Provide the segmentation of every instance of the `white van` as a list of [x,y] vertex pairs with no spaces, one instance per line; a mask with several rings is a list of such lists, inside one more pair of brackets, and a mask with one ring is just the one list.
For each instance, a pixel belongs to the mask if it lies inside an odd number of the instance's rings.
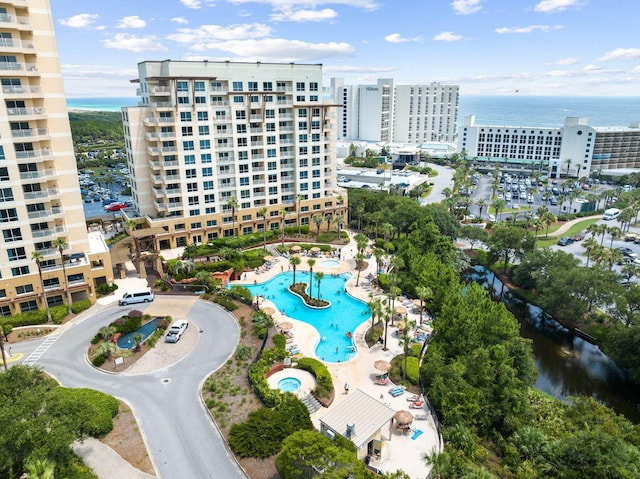
[[602,220],[612,220],[617,218],[620,214],[621,210],[617,208],[612,208],[605,210]]
[[119,305],[127,305],[137,303],[143,303],[150,302],[154,300],[154,295],[151,288],[144,288],[144,289],[126,292],[123,296],[119,301]]

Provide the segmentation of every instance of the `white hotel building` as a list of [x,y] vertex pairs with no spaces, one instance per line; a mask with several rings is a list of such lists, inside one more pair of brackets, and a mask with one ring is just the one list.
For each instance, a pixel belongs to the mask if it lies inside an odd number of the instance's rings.
[[282,219],[289,226],[313,223],[313,217],[319,214],[325,218],[346,212],[346,192],[336,186],[336,129],[335,106],[322,100],[322,66],[318,64],[286,64],[167,60],[142,62],[138,65],[140,106],[123,108],[123,120],[135,213],[125,212],[127,219],[136,219],[138,236],[148,230],[156,250],[201,243],[220,237],[238,236],[264,230],[264,219],[258,212],[266,207],[266,229],[280,229]]
[[422,144],[426,142],[455,143],[458,108],[459,87],[454,85],[442,85],[437,83],[414,85],[399,85],[392,79],[379,79],[375,85],[345,85],[343,78],[332,78],[331,83],[331,95],[334,101],[342,107],[338,115],[338,140],[345,140],[394,143]]
[[48,0],[0,1],[1,54],[0,75],[2,102],[0,113],[0,216],[3,249],[0,255],[0,317],[44,308],[87,299],[96,301],[96,286],[114,281],[108,247],[98,233],[88,235],[81,196],[50,4]]
[[640,169],[640,125],[636,123],[626,127],[595,127],[589,126],[586,118],[566,117],[562,128],[522,127],[486,125],[475,125],[475,116],[471,115],[465,118],[459,133],[457,151],[466,155],[489,168],[498,163],[511,170],[531,171],[536,170],[546,172],[551,179],[561,176],[586,177],[595,172],[613,174]]

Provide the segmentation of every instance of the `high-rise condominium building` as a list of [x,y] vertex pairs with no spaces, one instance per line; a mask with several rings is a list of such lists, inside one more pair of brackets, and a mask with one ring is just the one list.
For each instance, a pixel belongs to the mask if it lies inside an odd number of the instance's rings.
[[0,2],[0,79],[3,99],[0,115],[0,214],[3,250],[0,254],[0,315],[5,316],[44,308],[45,300],[51,306],[85,299],[96,300],[95,287],[101,283],[111,282],[113,277],[108,249],[100,235],[88,235],[81,196],[49,0],[14,0]]
[[332,78],[331,83],[331,94],[335,102],[343,107],[338,116],[338,140],[356,140],[382,142],[419,144],[427,142],[435,142],[450,143],[455,142],[458,105],[459,87],[454,85],[442,85],[437,83],[414,85],[397,85],[393,79],[379,79],[375,85],[345,85],[343,78]]
[[231,237],[260,231],[292,226],[301,223],[315,227],[315,220],[321,218],[323,229],[336,226],[337,215],[343,215],[346,209],[346,193],[338,188],[336,182],[335,107],[322,100],[322,65],[290,64],[171,61],[162,61],[146,61],[138,64],[140,106],[123,108],[123,119],[135,214],[130,210],[123,214],[138,222],[136,236],[146,235],[149,248],[158,250],[202,243],[220,237]]

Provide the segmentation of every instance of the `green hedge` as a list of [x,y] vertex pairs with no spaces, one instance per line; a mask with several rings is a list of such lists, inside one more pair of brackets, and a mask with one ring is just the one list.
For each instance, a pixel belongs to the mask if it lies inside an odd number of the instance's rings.
[[92,304],[90,300],[81,300],[73,303],[71,308],[73,313],[77,314],[85,310],[91,308]]
[[[81,435],[85,434],[94,437],[102,437],[113,429],[113,419],[119,411],[119,402],[113,397],[95,390],[83,388],[72,388],[56,387],[49,392],[46,402],[48,411],[53,415],[73,421],[73,428]],[[73,414],[69,414],[70,408],[73,410]]]
[[310,372],[315,377],[316,383],[316,388],[314,392],[320,399],[329,400],[334,389],[332,378],[330,373],[325,365],[321,361],[311,358],[300,358],[297,363],[297,368]]
[[265,377],[265,375],[275,363],[282,361],[288,354],[285,350],[278,348],[270,348],[263,351],[259,360],[252,364],[249,370],[249,379],[255,393],[261,401],[267,407],[275,407],[280,401],[283,395],[277,390],[271,389]]
[[278,334],[273,336],[273,342],[275,347],[284,350],[286,350],[286,338],[283,334]]
[[[406,378],[410,383],[415,385],[419,384],[419,362],[418,358],[410,355],[407,359],[407,367]],[[403,365],[404,368],[404,362]]]
[[249,289],[243,286],[234,285],[227,290],[228,295],[237,300],[249,305],[252,305],[253,300],[253,296]]
[[[9,324],[15,327],[46,324],[48,321],[46,309],[34,311],[24,313],[20,313],[1,319],[0,323],[5,324]],[[51,316],[54,324],[61,324],[67,314],[67,305],[58,305],[50,308]]]
[[221,293],[222,294],[216,294],[210,299],[214,302],[218,304],[224,308],[228,311],[233,311],[239,308],[233,301],[232,298],[226,295]]
[[246,457],[266,458],[279,452],[282,447],[282,441],[290,435],[299,430],[312,430],[313,426],[306,406],[291,393],[285,393],[275,409],[261,408],[250,413],[246,421],[231,426],[229,437],[229,444],[232,450],[237,456]]

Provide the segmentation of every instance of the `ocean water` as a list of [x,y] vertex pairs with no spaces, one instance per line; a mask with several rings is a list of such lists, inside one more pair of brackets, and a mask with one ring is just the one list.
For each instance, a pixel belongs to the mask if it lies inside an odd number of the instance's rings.
[[[476,114],[476,125],[559,127],[563,125],[565,117],[586,117],[590,126],[628,126],[633,122],[640,122],[640,97],[541,96],[521,96],[516,94],[508,96],[460,96],[459,111],[459,125],[466,115]],[[68,109],[75,110],[108,111],[119,111],[122,106],[135,106],[139,103],[136,97],[117,97],[112,98],[67,98]]]

